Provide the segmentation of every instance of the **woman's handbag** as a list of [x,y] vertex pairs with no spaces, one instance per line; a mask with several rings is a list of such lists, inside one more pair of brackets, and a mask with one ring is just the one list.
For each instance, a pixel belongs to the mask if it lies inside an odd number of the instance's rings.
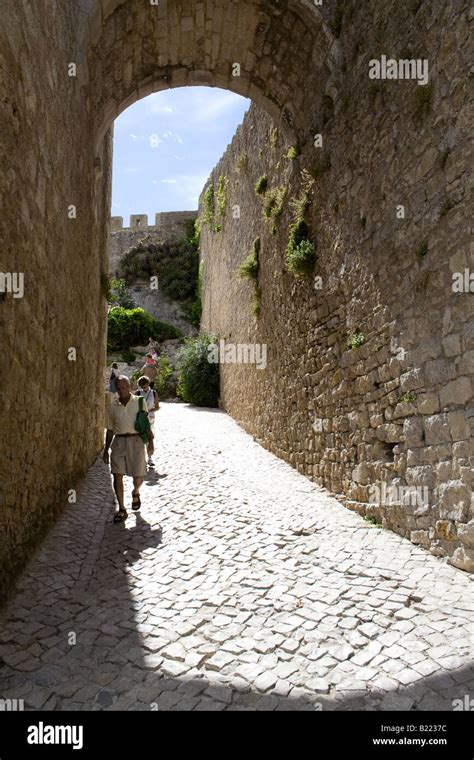
[[151,436],[151,431],[150,422],[147,414],[143,409],[143,397],[139,396],[139,410],[136,417],[135,424],[135,429],[138,433],[144,443],[147,444],[150,442]]

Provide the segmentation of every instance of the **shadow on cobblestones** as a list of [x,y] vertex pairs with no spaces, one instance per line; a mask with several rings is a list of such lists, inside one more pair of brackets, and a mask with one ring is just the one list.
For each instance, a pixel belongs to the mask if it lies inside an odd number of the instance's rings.
[[[454,699],[474,698],[472,621],[473,601],[471,579],[394,534],[375,529],[258,445],[222,412],[163,405],[157,469],[170,475],[162,480],[151,472],[143,492],[143,508],[123,525],[113,525],[114,499],[109,471],[98,458],[81,487],[77,505],[69,505],[18,583],[15,596],[0,615],[0,699],[23,699],[27,710],[452,710]],[[129,482],[125,498],[132,499]]]

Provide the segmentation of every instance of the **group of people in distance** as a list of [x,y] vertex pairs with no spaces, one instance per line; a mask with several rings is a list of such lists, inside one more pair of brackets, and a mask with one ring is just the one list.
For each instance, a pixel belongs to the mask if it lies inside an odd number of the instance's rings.
[[[148,468],[153,468],[155,412],[160,409],[158,396],[153,387],[157,372],[157,360],[150,351],[137,383],[138,387],[132,392],[131,384],[128,377],[119,373],[117,362],[113,364],[109,381],[109,392],[115,395],[107,409],[106,418],[106,439],[103,460],[108,466],[110,462],[114,488],[118,503],[118,511],[114,517],[114,523],[122,523],[127,519],[128,513],[125,507],[123,477],[128,476],[133,477],[132,510],[137,511],[141,508],[140,491]],[[150,430],[147,444],[145,443],[136,428],[137,415],[141,409],[148,417]]]

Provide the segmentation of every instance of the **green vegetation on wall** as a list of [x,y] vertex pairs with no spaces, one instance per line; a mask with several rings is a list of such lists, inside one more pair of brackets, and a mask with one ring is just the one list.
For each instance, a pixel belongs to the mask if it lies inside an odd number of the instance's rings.
[[215,190],[212,180],[205,190],[203,198],[203,205],[202,224],[207,225],[213,233],[219,233],[222,229],[222,223],[226,215],[227,208],[228,178],[226,175],[219,175],[217,183],[217,190]]
[[316,259],[316,244],[309,239],[309,232],[305,217],[311,203],[314,180],[307,171],[303,170],[301,174],[301,193],[298,197],[290,199],[290,204],[294,217],[294,221],[289,230],[289,239],[286,251],[286,264],[289,272],[297,278],[309,276],[313,272]]
[[194,237],[175,243],[156,243],[148,235],[124,254],[120,266],[120,275],[127,284],[133,283],[137,279],[149,279],[154,276],[158,277],[159,288],[171,299],[187,305],[194,297],[197,284],[199,264],[199,253]]
[[258,237],[254,242],[250,253],[239,268],[238,273],[241,278],[249,279],[254,281],[253,307],[253,311],[257,318],[260,314],[261,300],[261,290],[258,283],[258,279],[260,264],[261,241]]

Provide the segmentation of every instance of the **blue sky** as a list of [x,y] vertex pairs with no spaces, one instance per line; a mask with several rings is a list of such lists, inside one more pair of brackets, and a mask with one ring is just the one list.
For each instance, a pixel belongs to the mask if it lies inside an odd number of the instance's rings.
[[148,213],[149,223],[154,223],[154,214],[161,211],[196,210],[199,196],[210,173],[226,149],[251,102],[226,90],[203,87],[185,87],[157,93],[143,99],[127,109],[115,120],[112,216],[124,216],[124,225],[128,226],[130,214]]

